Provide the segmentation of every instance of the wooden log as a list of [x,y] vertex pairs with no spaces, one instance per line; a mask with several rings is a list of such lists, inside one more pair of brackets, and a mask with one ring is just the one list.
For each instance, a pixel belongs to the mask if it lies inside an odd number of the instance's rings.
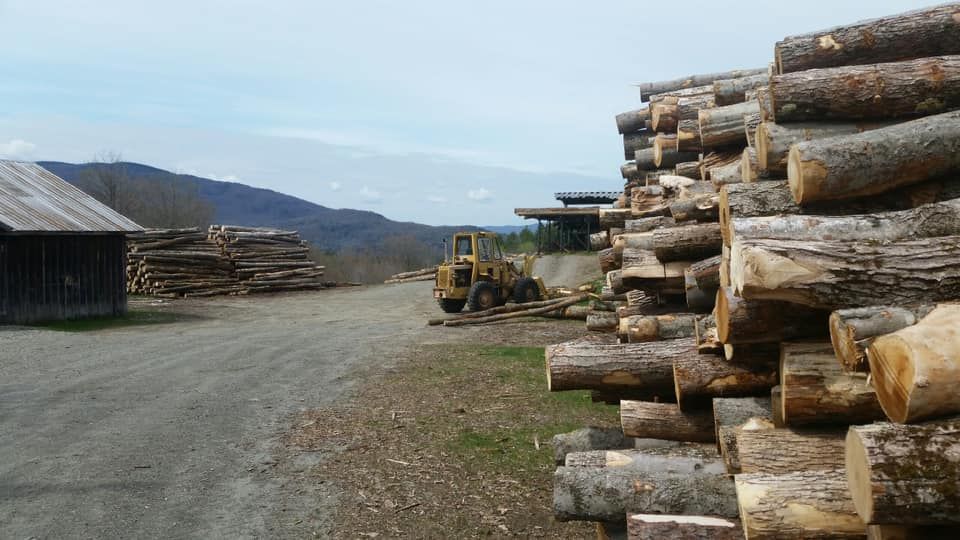
[[912,184],[960,169],[960,110],[927,117],[861,133],[802,142],[792,145],[788,159],[788,178],[794,199],[801,204],[822,200],[844,199],[881,193],[900,186]]
[[605,274],[613,270],[619,269],[620,263],[614,249],[611,247],[598,252],[598,259],[601,271]]
[[756,239],[873,241],[884,242],[915,238],[925,238],[960,234],[960,198],[948,201],[933,203],[906,210],[868,214],[857,214],[845,216],[824,216],[790,215],[743,218],[734,218],[730,224],[732,241]]
[[[704,466],[715,466],[716,455],[712,447],[699,443],[682,443],[666,441],[660,441],[667,444],[637,449],[594,450],[567,454],[564,465],[565,467],[612,468],[628,468],[636,472],[654,472],[667,469],[674,473],[695,473]],[[654,439],[643,439],[651,441],[658,441]]]
[[695,178],[699,177],[699,160],[694,160],[690,161],[677,163],[675,167],[677,175],[691,178]]
[[779,363],[780,354],[780,342],[773,342],[771,343],[731,344],[724,344],[722,356],[729,362],[747,365],[762,365],[771,362]]
[[885,418],[874,390],[868,383],[866,374],[844,372],[837,362],[829,343],[783,343],[781,348],[780,371],[781,405],[781,417],[785,425],[792,426],[827,425],[835,424],[846,425],[870,422]]
[[622,294],[628,291],[628,287],[624,284],[623,277],[623,270],[621,269],[611,271],[606,274],[606,286],[615,294]]
[[653,131],[660,133],[675,133],[679,120],[679,110],[677,102],[662,102],[651,105],[651,127]]
[[960,103],[960,56],[938,56],[898,62],[838,67],[791,73],[771,77],[769,88],[775,121],[781,123],[815,120],[837,119],[906,118],[941,113],[957,107]]
[[777,382],[777,362],[755,365],[735,364],[711,355],[698,355],[692,357],[676,358],[673,364],[674,387],[678,406],[686,411],[710,402],[714,397],[731,397],[754,396],[768,394],[770,390]]
[[665,81],[642,83],[636,85],[641,93],[641,101],[648,101],[651,95],[665,93],[682,89],[707,85],[712,85],[715,81],[720,80],[731,79],[766,73],[767,68],[755,68],[757,69],[736,70],[721,72],[687,76]]
[[821,309],[832,309],[893,303],[904,304],[941,301],[960,297],[960,266],[957,262],[960,251],[960,236],[943,237],[877,244],[872,242],[765,240],[735,241],[731,247],[730,274],[734,293],[749,299],[789,301]]
[[767,121],[759,124],[756,129],[756,135],[757,159],[759,168],[774,176],[785,176],[787,172],[789,150],[792,145],[800,142],[826,138],[836,136],[854,134],[891,125],[891,122],[816,122],[798,123],[783,125]]
[[701,134],[699,125],[696,119],[682,119],[677,126],[676,149],[681,152],[700,152],[701,148]]
[[870,371],[880,404],[889,419],[895,422],[908,423],[960,413],[960,395],[956,390],[960,375],[960,304],[943,304],[937,306],[927,315],[913,325],[875,339],[868,351]]
[[[554,435],[550,442],[554,449],[555,463],[562,466],[565,462],[567,455],[576,452],[584,452],[596,450],[613,450],[635,448],[642,440],[629,437],[625,437],[619,427],[604,428],[591,426],[579,429],[571,432]],[[669,446],[675,446],[680,443],[670,441],[663,444]]]
[[847,479],[854,506],[863,521],[873,524],[928,525],[951,525],[955,528],[960,522],[960,498],[956,497],[960,484],[960,455],[955,451],[960,444],[960,424],[954,419],[924,425],[908,426],[886,423],[850,427],[846,440],[846,457]]
[[535,316],[540,315],[561,309],[583,300],[583,297],[575,297],[565,298],[558,302],[542,307],[529,309],[477,318],[462,318],[447,320],[443,322],[444,327],[471,325],[482,324],[486,324],[523,317]]
[[608,229],[616,227],[623,228],[625,220],[632,216],[631,209],[623,209],[601,208],[598,212],[599,223],[601,228]]
[[[451,317],[443,318],[437,318],[428,320],[428,326],[434,326],[442,325],[444,322],[452,320],[477,319],[499,314],[530,310],[530,309],[556,305],[562,303],[566,304],[571,297],[564,297],[524,303],[520,304],[512,303],[496,307],[481,311],[460,313]],[[574,296],[581,301],[585,300],[589,297],[584,294],[578,294]]]
[[755,89],[758,105],[760,112],[760,118],[761,122],[770,121],[774,121],[774,114],[772,97],[769,86],[765,86]]
[[857,514],[847,488],[846,473],[843,469],[832,471],[809,471],[780,474],[740,474],[735,477],[735,482],[740,516],[747,540],[762,539],[777,540],[787,538],[822,539],[865,538],[865,525]]
[[741,182],[747,183],[751,182],[755,182],[761,179],[761,173],[758,166],[756,149],[748,147],[743,150],[741,158],[740,165]]
[[740,522],[736,519],[707,516],[671,515],[650,514],[628,514],[627,518],[628,540],[662,540],[667,538],[677,540],[738,540],[743,538],[743,532]]
[[745,115],[759,112],[759,106],[756,100],[713,108],[699,110],[698,115],[699,134],[704,148],[711,148],[735,145],[741,146],[746,143],[743,119]]
[[736,474],[740,472],[740,467],[738,453],[736,445],[736,433],[740,428],[751,429],[769,429],[773,427],[771,417],[771,403],[769,397],[744,397],[740,398],[713,398],[714,428],[718,451],[722,456],[727,472],[731,474]]
[[956,29],[960,8],[953,3],[836,27],[800,35],[787,37],[775,44],[776,73],[786,73],[838,66],[885,62],[945,54],[960,54],[960,37]]
[[[715,515],[731,518],[736,517],[737,507],[733,483],[723,474],[716,472],[718,467],[715,461],[692,474],[663,471],[635,471],[628,467],[591,468],[587,467],[558,467],[554,474],[553,506],[555,519],[562,521],[584,520],[591,521],[605,521],[622,520],[627,512],[658,513],[689,515]],[[722,473],[722,462],[719,467]]]
[[587,330],[595,332],[603,332],[612,333],[616,331],[618,323],[617,313],[605,311],[591,311],[587,314],[586,321],[586,326]]
[[677,103],[680,99],[704,95],[712,95],[712,85],[708,84],[693,86],[669,91],[650,96],[650,104],[652,106],[658,103]]
[[605,230],[590,235],[590,246],[592,251],[601,251],[611,246],[609,232]]
[[685,298],[688,309],[695,313],[704,313],[711,312],[715,306],[716,289],[709,289],[705,290],[700,287],[689,267],[684,270],[684,278]]
[[715,442],[712,411],[708,409],[695,411],[681,411],[678,405],[673,403],[658,403],[626,400],[621,402],[621,424],[625,435],[635,437],[652,438],[690,442]]
[[654,216],[640,219],[631,219],[625,221],[624,230],[625,233],[633,233],[646,232],[661,228],[671,227],[676,225],[675,221],[672,217],[660,216]]
[[697,159],[699,155],[697,152],[682,152],[678,151],[676,146],[677,142],[676,135],[671,135],[658,134],[653,147],[653,162],[656,167],[661,168],[666,168],[675,167],[677,163],[692,161]]
[[742,103],[749,100],[746,99],[746,93],[757,88],[769,85],[769,73],[760,73],[754,75],[732,79],[728,79],[718,80],[713,83],[713,94],[715,102],[718,107]]
[[733,344],[767,343],[793,339],[824,336],[828,333],[827,321],[830,314],[826,311],[811,309],[802,305],[792,304],[785,302],[754,300],[737,296],[731,287],[722,287],[718,290],[715,311],[719,339],[724,343]]
[[689,263],[684,261],[665,263],[660,262],[652,250],[632,249],[628,248],[624,250],[621,276],[623,287],[637,289],[649,290],[676,291],[683,295],[683,272]]
[[690,120],[697,121],[701,110],[715,107],[712,92],[707,94],[685,97],[679,99],[677,103],[678,125],[685,120]]
[[621,165],[620,169],[622,178],[629,180],[635,180],[641,178],[641,171],[637,167],[636,163],[632,161],[633,157],[632,156],[628,162]]
[[654,158],[654,148],[652,147],[637,150],[634,154],[633,158],[634,160],[634,164],[638,171],[654,171],[658,168]]
[[723,350],[723,344],[718,341],[715,321],[712,315],[698,316],[695,331],[695,337],[699,354],[722,354]]
[[667,314],[665,315],[647,315],[631,316],[620,320],[621,333],[626,337],[628,343],[642,343],[693,337],[695,332],[695,314]]
[[663,262],[669,262],[701,259],[719,254],[722,243],[719,224],[713,223],[704,223],[706,224],[687,225],[652,231],[652,246],[657,259]]
[[628,161],[635,158],[636,151],[651,147],[654,139],[654,135],[648,132],[645,131],[641,132],[623,134],[624,157]]
[[845,452],[844,446],[845,430],[800,430],[780,428],[758,430],[738,430],[736,434],[738,458],[742,473],[755,473],[778,474],[793,472],[843,469]]
[[[742,182],[741,177],[740,159],[737,159],[726,164],[708,169],[708,178],[718,189],[724,185]],[[742,155],[742,152],[738,152],[738,156]]]
[[771,407],[774,426],[779,428],[786,427],[782,414],[782,387],[778,385],[771,389]]
[[758,109],[757,111],[744,116],[744,126],[745,136],[748,147],[756,149],[757,147],[756,135],[757,135],[756,131],[761,122],[761,113],[759,109],[759,100],[757,100],[758,104]]
[[645,128],[646,122],[650,120],[650,112],[649,108],[633,110],[618,114],[615,118],[618,131],[621,134],[626,134],[643,131]]
[[672,363],[674,358],[697,354],[695,344],[691,338],[656,342],[612,345],[577,342],[546,346],[547,383],[549,391],[558,391],[584,389],[646,391],[650,396],[673,397],[673,382]]
[[709,175],[709,170],[719,166],[728,165],[731,163],[739,161],[740,157],[740,150],[724,150],[715,150],[705,153],[699,161],[700,165],[700,176],[701,180],[706,181],[710,180]]
[[936,306],[931,304],[901,307],[895,306],[872,306],[837,310],[832,313],[829,321],[831,340],[836,357],[846,371],[860,372],[869,371],[866,349],[873,343],[874,338],[911,326],[928,314]]

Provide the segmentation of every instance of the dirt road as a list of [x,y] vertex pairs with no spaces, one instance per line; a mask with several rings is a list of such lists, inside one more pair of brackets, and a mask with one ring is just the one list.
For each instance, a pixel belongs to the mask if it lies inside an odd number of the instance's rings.
[[439,313],[429,294],[429,282],[267,297],[175,302],[166,307],[135,305],[134,310],[175,312],[176,322],[76,333],[40,329],[0,328],[0,509],[0,538],[70,538],[297,537],[324,536],[331,526],[329,514],[337,495],[332,485],[312,484],[302,472],[326,456],[311,453],[284,460],[279,439],[299,410],[333,405],[345,397],[367,366],[389,364],[415,341],[451,339],[452,334],[423,326],[426,318]]

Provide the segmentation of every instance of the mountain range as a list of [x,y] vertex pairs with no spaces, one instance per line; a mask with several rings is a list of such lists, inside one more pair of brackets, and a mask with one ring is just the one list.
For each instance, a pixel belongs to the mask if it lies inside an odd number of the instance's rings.
[[[111,165],[124,168],[129,177],[151,181],[183,183],[195,188],[200,198],[212,206],[214,211],[213,223],[233,224],[298,230],[302,237],[321,249],[337,252],[345,248],[361,248],[375,246],[390,236],[411,236],[428,245],[439,249],[442,238],[450,238],[455,231],[484,229],[503,234],[521,231],[524,226],[476,226],[472,225],[434,226],[410,222],[393,221],[378,213],[363,210],[330,208],[295,197],[267,189],[252,187],[241,183],[222,181],[171,172],[143,164],[124,162]],[[42,160],[39,164],[72,184],[78,184],[87,169],[101,164],[75,164]]]

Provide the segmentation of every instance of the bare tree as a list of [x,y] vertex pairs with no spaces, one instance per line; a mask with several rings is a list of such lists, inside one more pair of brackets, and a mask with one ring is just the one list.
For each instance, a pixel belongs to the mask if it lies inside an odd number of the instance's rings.
[[91,162],[91,166],[84,171],[80,179],[81,187],[96,199],[120,213],[128,216],[136,213],[140,205],[134,190],[124,162],[120,153],[111,151],[105,151],[97,154]]

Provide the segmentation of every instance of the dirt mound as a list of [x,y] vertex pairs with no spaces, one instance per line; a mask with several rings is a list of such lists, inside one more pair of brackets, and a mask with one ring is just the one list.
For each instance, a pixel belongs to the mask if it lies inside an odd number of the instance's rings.
[[533,267],[533,275],[542,277],[546,286],[551,287],[575,287],[602,277],[599,268],[599,264],[595,254],[567,254],[565,255],[543,255],[537,258]]

